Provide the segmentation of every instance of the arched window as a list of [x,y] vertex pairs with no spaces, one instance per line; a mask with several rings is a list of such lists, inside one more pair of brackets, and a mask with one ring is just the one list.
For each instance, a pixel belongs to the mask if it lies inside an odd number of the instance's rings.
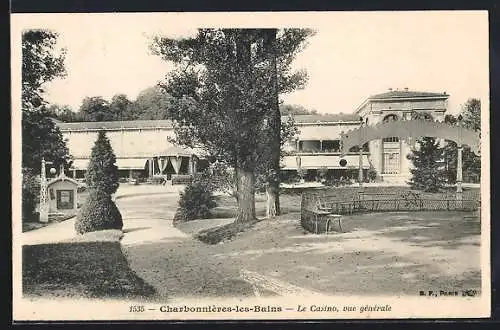
[[411,117],[413,118],[411,119],[429,120],[433,121],[434,119],[432,115],[430,113],[426,112],[419,112],[413,111]]
[[[385,123],[393,121],[397,121],[398,119],[397,115],[393,114],[388,114],[390,115],[386,115],[383,119],[383,123]],[[383,142],[399,142],[399,137],[388,137],[383,139]]]
[[386,123],[392,121],[397,121],[398,119],[397,115],[393,114],[388,114],[390,115],[386,115],[383,119],[383,122]]

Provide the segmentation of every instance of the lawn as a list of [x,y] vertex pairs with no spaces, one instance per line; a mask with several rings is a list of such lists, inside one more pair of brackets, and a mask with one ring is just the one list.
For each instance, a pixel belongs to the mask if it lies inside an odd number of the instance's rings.
[[148,244],[127,246],[127,254],[133,262],[133,268],[138,270],[138,275],[162,290],[160,294],[169,297],[202,297],[225,296],[238,297],[252,295],[251,288],[239,277],[242,269],[310,290],[332,295],[401,295],[418,296],[420,290],[479,290],[481,286],[480,255],[480,221],[470,213],[456,212],[394,212],[345,216],[345,233],[334,233],[327,235],[316,235],[305,232],[297,220],[298,214],[289,213],[270,220],[263,220],[221,244],[208,244],[186,238],[163,240]]
[[[407,187],[396,186],[394,187],[375,187],[371,186],[367,187],[350,186],[333,188],[332,187],[299,189],[297,188],[287,189],[283,189],[280,195],[281,213],[286,214],[300,212],[301,202],[301,193],[313,193],[329,195],[335,195],[339,200],[348,201],[357,198],[358,192],[362,191],[366,193],[388,193],[400,196],[404,193],[411,190]],[[228,218],[232,218],[236,216],[236,209],[237,205],[236,200],[232,197],[224,195],[216,197],[217,207],[212,210],[212,219]],[[256,194],[255,201],[256,213],[257,217],[261,217],[265,216],[266,206],[266,196],[263,194]],[[419,192],[423,198],[441,199],[445,196],[454,197],[454,188],[440,193],[429,193]],[[464,188],[463,193],[464,200],[471,199],[478,199],[481,191],[477,188]]]
[[133,299],[139,300],[152,297],[155,293],[154,288],[147,284],[130,269],[128,263],[123,254],[119,242],[72,242],[68,243],[48,244],[23,246],[23,294],[27,296],[56,297],[71,297]]
[[[369,187],[347,186],[334,188],[329,187],[318,189],[319,188],[297,189],[283,189],[280,196],[281,214],[297,220],[297,222],[300,218],[301,198],[301,193],[314,193],[332,196],[331,200],[336,199],[340,201],[347,201],[357,198],[358,192],[362,191],[366,193],[388,193],[400,196],[404,193],[411,190],[406,187]],[[201,221],[197,221],[198,223],[184,225],[180,224],[175,225],[182,230],[186,229],[192,234],[198,227],[199,233],[195,237],[208,244],[216,244],[223,240],[231,239],[237,234],[250,228],[253,224],[247,225],[243,225],[232,223],[221,223],[221,226],[205,226]],[[235,218],[237,205],[235,198],[225,195],[217,196],[216,202],[217,206],[212,211],[211,219],[222,219]],[[256,194],[255,198],[256,216],[261,219],[265,216],[266,208],[266,196],[263,194]],[[450,198],[451,189],[440,193],[429,193],[419,192],[423,198],[440,199]],[[470,199],[479,198],[479,189],[475,188],[464,189],[464,199]]]

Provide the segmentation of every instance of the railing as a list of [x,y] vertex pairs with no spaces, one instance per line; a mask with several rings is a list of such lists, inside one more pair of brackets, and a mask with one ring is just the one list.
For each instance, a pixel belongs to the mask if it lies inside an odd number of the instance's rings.
[[421,197],[415,193],[412,192],[401,195],[389,194],[359,194],[357,200],[356,198],[349,200],[340,196],[311,194],[303,193],[301,203],[301,224],[306,230],[316,233],[324,232],[328,221],[327,217],[331,214],[337,214],[342,215],[358,213],[387,212],[410,211],[477,211],[480,207],[480,203],[479,199],[470,198],[459,200],[450,196],[444,196],[444,198],[439,198]]

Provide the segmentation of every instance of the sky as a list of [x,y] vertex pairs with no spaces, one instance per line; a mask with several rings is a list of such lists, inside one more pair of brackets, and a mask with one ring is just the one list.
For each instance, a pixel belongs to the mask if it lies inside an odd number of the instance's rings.
[[310,79],[304,89],[282,96],[284,103],[297,104],[322,113],[351,113],[368,96],[386,91],[390,88],[449,93],[449,111],[455,113],[469,97],[488,98],[488,19],[486,11],[466,12],[359,12],[287,13],[226,13],[84,14],[15,14],[11,20],[13,38],[18,40],[23,28],[48,28],[60,33],[59,45],[67,49],[66,65],[67,75],[64,79],[57,79],[46,86],[46,98],[50,103],[66,104],[77,110],[85,96],[102,96],[108,100],[117,93],[123,93],[134,100],[138,93],[161,80],[174,67],[149,51],[149,36],[161,34],[171,37],[179,37],[193,35],[198,27],[309,27],[318,31],[309,41],[308,46],[295,58],[294,68],[307,70]]

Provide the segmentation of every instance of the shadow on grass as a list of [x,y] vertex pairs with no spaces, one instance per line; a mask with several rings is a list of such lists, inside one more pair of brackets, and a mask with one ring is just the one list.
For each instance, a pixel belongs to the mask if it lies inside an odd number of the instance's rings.
[[356,215],[346,221],[347,225],[350,229],[361,228],[376,231],[378,235],[393,238],[405,242],[425,247],[432,246],[438,246],[443,248],[456,249],[468,245],[479,245],[480,230],[481,228],[479,218],[471,216],[471,212],[402,212],[398,213],[375,213],[363,215]]
[[134,299],[151,299],[155,294],[155,289],[140,278],[131,270],[122,252],[120,242],[88,242],[76,243],[45,244],[39,245],[23,246],[23,294],[28,296],[63,297]]

